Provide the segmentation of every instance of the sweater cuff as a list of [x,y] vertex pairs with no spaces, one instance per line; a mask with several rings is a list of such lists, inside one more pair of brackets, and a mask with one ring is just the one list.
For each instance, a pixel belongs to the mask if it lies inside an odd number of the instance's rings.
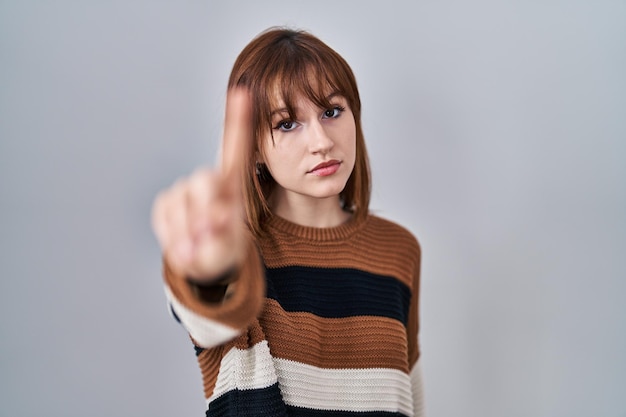
[[233,267],[210,282],[198,282],[196,279],[188,277],[187,280],[196,296],[204,302],[209,303],[221,303],[232,294],[234,286],[233,283],[237,281],[239,274],[236,268]]
[[186,277],[175,274],[164,260],[163,266],[166,293],[173,313],[190,334],[196,343],[203,347],[211,347],[225,342],[235,337],[251,323],[261,311],[265,294],[265,284],[262,265],[257,248],[250,238],[244,263],[234,270],[233,283],[228,286],[228,295],[218,302],[206,301],[199,295],[198,286],[190,282]]

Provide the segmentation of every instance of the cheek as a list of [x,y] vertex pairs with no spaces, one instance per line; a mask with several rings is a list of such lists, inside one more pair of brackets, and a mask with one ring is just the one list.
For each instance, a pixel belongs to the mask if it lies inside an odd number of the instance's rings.
[[265,137],[259,144],[259,149],[258,154],[259,162],[263,163],[269,167],[270,165],[274,165],[275,161],[280,159],[277,145],[269,132]]
[[351,134],[352,139],[350,143],[350,147],[349,151],[351,158],[352,170],[356,164],[357,144],[356,131],[356,127],[353,127]]
[[346,145],[350,148],[349,151],[353,156],[356,154],[357,141],[356,134],[356,127],[354,124],[350,127],[348,135],[346,136],[350,138],[350,139]]
[[283,172],[289,172],[292,168],[293,152],[288,152],[283,145],[282,148],[279,142],[275,145],[270,143],[263,153],[263,161],[270,173],[274,178],[281,177]]

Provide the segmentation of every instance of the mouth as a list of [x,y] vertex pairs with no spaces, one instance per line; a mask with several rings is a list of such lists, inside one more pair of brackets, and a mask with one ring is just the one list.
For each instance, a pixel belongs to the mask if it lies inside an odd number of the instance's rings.
[[331,161],[326,161],[319,164],[315,167],[306,173],[319,176],[326,176],[334,174],[339,168],[342,162],[338,160],[329,160]]

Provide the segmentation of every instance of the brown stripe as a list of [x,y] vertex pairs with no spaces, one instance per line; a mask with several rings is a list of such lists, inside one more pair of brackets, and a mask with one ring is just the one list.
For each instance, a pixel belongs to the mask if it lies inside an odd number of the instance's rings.
[[201,370],[203,381],[205,398],[209,398],[212,394],[214,390],[223,354],[225,352],[224,347],[216,347],[218,348],[208,349],[201,351],[197,358],[199,366]]
[[215,348],[203,350],[198,356],[198,361],[201,371],[203,379],[205,398],[209,398],[213,393],[223,357],[232,349],[246,350],[252,347],[261,341],[265,340],[263,332],[257,320],[255,320],[248,330],[233,340]]
[[238,349],[244,350],[249,348],[255,345],[260,342],[265,340],[265,336],[257,319],[249,327],[247,331],[229,344],[228,347],[232,344],[232,346]]
[[395,276],[411,288],[413,275],[419,261],[420,249],[418,244],[414,237],[403,229],[397,228],[390,228],[388,224],[376,218],[371,218],[369,227],[356,234],[349,241],[334,241],[326,242],[322,245],[316,245],[309,241],[278,233],[275,240],[264,240],[260,242],[265,264],[270,268],[298,265],[303,266],[338,268],[357,268],[371,273],[388,276]]
[[299,362],[323,368],[386,368],[397,369],[409,373],[408,357],[408,348],[405,329],[401,322],[388,318],[364,316],[344,318],[321,318],[310,313],[292,312],[285,312],[275,300],[267,300],[265,308],[259,321],[265,332],[272,356]]

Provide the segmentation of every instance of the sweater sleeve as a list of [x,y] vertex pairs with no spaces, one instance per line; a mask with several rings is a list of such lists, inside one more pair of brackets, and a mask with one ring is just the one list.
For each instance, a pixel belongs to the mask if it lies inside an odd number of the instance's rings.
[[236,338],[257,317],[263,305],[265,286],[262,265],[256,245],[251,239],[247,249],[246,261],[236,271],[236,278],[229,291],[229,296],[220,302],[211,303],[203,301],[186,277],[175,274],[164,261],[163,270],[166,296],[172,315],[187,331],[198,347],[209,348],[217,346]]
[[424,408],[423,379],[422,381],[421,358],[419,342],[419,324],[420,320],[419,313],[420,283],[421,255],[421,249],[418,242],[416,253],[412,284],[412,292],[410,310],[410,314],[407,331],[408,333],[410,374],[413,401],[415,417],[424,417],[425,413]]
[[417,362],[420,357],[419,334],[419,325],[420,321],[419,312],[420,284],[421,252],[420,246],[418,242],[415,258],[413,275],[412,279],[411,298],[408,323],[407,328],[407,334],[409,346],[409,365],[411,369]]
[[425,415],[424,399],[423,384],[423,379],[421,365],[421,361],[418,359],[417,363],[414,365],[410,375],[412,389],[412,393],[414,410],[414,417],[424,417]]

